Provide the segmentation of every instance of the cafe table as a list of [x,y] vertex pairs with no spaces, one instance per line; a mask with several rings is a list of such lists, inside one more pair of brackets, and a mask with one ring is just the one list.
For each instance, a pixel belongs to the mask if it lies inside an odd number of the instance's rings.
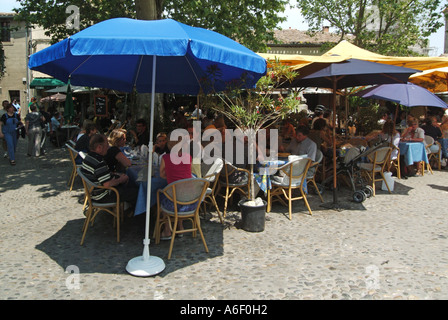
[[[258,173],[254,173],[254,177],[261,190],[266,194],[268,189],[272,189],[272,179],[275,174],[278,173],[278,169],[289,162],[295,160],[305,157],[306,156],[291,156],[287,157],[278,157],[278,159],[270,160],[260,161],[257,166],[258,170]],[[304,183],[304,190],[306,193],[306,180]]]
[[404,156],[405,163],[407,166],[412,165],[417,162],[423,161],[428,164],[428,157],[426,151],[425,146],[423,142],[403,141],[399,142],[400,155]]
[[[128,168],[126,173],[129,177],[130,182],[135,183],[138,187],[138,194],[135,208],[134,212],[134,216],[136,216],[146,212],[147,194],[147,181],[148,165],[147,161],[142,161],[137,159],[131,160],[132,166]],[[153,167],[154,174],[151,179],[151,194],[150,207],[156,204],[157,200],[157,190],[164,188],[167,184],[167,180],[162,178],[158,175],[158,171]]]
[[66,131],[67,135],[67,141],[70,140],[71,136],[73,131],[79,129],[79,126],[75,125],[67,124],[66,125],[62,125],[60,128],[61,130]]

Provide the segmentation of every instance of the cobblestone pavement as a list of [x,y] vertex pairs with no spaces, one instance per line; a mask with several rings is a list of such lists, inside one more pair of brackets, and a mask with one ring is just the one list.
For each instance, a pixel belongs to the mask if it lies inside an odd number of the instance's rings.
[[[341,211],[326,209],[315,194],[308,197],[314,214],[309,216],[302,201],[296,201],[292,220],[287,219],[287,208],[275,204],[263,232],[251,233],[238,228],[239,212],[235,210],[228,213],[225,225],[220,225],[215,212],[210,220],[203,220],[202,226],[210,252],[205,253],[200,239],[187,235],[175,242],[172,259],[167,261],[168,242],[150,245],[150,254],[164,259],[166,269],[154,277],[136,277],[127,273],[125,268],[129,260],[143,253],[144,215],[125,219],[121,233],[121,242],[117,243],[111,217],[104,214],[99,216],[93,228],[89,229],[84,246],[79,245],[84,217],[82,211],[82,183],[77,179],[73,192],[68,191],[67,183],[71,167],[67,150],[48,147],[47,155],[39,158],[25,157],[26,140],[20,139],[16,166],[10,166],[7,159],[0,159],[0,205],[1,209],[0,250],[0,300],[61,299],[123,299],[176,300],[229,299],[235,300],[358,299],[376,300],[393,299],[448,299],[448,260],[447,185],[448,171],[436,171],[432,174],[396,181],[393,195],[379,189],[377,195],[360,204],[350,202],[350,190],[341,191],[340,201],[348,207]],[[327,190],[324,196],[325,203],[331,203],[333,194]]]

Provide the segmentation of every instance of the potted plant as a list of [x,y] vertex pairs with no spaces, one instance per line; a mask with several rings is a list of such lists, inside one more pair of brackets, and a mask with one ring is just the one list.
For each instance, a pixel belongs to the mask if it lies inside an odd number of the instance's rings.
[[[268,69],[267,74],[258,81],[256,87],[251,89],[244,89],[244,78],[239,81],[234,81],[227,85],[227,90],[217,93],[208,94],[203,97],[204,104],[223,115],[230,121],[248,138],[249,148],[248,159],[255,159],[253,153],[255,148],[251,146],[260,138],[259,133],[261,129],[265,129],[273,125],[279,120],[284,118],[290,114],[300,111],[302,103],[298,92],[294,91],[285,95],[282,94],[281,86],[297,77],[298,73],[290,69],[290,67],[283,65],[278,61],[268,61]],[[245,208],[250,207],[247,211],[252,212],[255,206],[261,208],[263,215],[263,227],[255,227],[252,229],[264,229],[264,223],[266,208],[266,202],[260,198],[256,198],[254,188],[251,189],[248,199],[243,199],[239,204],[242,211],[243,221],[243,230],[245,221]],[[219,71],[215,69],[210,71],[206,81],[205,87],[211,88],[211,83],[218,77]],[[254,172],[254,164],[252,160],[250,163],[250,172],[251,184],[253,187],[255,183]],[[213,103],[207,104],[213,97]]]

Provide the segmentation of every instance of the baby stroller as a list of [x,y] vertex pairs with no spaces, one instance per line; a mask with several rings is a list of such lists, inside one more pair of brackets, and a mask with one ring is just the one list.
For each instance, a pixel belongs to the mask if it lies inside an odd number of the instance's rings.
[[[358,166],[359,163],[364,162],[369,154],[374,152],[381,147],[387,146],[390,144],[385,140],[377,139],[377,141],[371,144],[369,148],[361,145],[350,148],[346,151],[343,148],[341,156],[337,158],[336,167],[336,172],[337,176],[343,175],[343,176],[347,177],[353,191],[353,201],[360,203],[373,195],[373,188],[369,185],[366,184],[362,176],[360,168]],[[324,187],[331,181],[333,181],[333,174],[323,182]]]

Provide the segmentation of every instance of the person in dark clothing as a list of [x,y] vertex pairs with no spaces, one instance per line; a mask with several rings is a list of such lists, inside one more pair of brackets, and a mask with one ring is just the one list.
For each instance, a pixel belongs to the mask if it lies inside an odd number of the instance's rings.
[[[89,148],[90,142],[91,137],[96,134],[98,133],[97,127],[93,124],[88,124],[86,127],[86,132],[78,139],[74,148],[78,151],[81,151],[87,154],[90,150]],[[82,162],[82,158],[78,155],[76,159],[75,160],[77,164],[81,164]]]
[[145,120],[144,119],[140,119],[136,121],[136,132],[133,130],[128,131],[133,135],[135,143],[135,146],[141,147],[139,146],[144,145],[149,145],[149,133],[147,125]]
[[442,133],[440,128],[437,122],[437,118],[435,117],[431,117],[425,120],[425,125],[421,126],[425,133],[425,135],[430,136],[434,139],[434,144],[429,147],[431,153],[437,153],[439,150],[439,145],[435,143],[437,141],[442,138]]
[[438,125],[436,117],[432,117],[425,120],[425,124],[422,126],[420,127],[424,130],[425,134],[426,135],[430,136],[436,141],[442,137],[442,133],[439,126]]
[[41,149],[41,153],[45,153],[44,147],[46,140],[46,139],[49,134],[51,130],[51,114],[46,111],[45,110],[44,106],[39,106],[39,112],[41,113],[45,120],[41,123],[42,125],[42,130]]

